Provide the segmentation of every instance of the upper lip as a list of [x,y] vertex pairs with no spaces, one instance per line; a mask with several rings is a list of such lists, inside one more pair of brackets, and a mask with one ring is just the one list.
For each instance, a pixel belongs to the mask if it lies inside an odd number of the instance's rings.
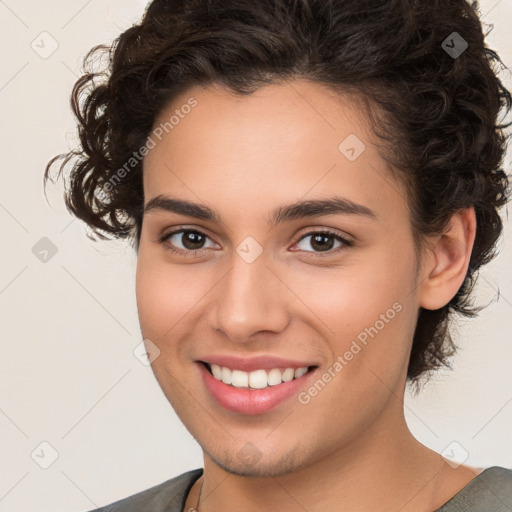
[[211,364],[217,364],[218,366],[225,367],[235,370],[239,370],[248,372],[260,369],[287,368],[292,368],[296,369],[302,367],[317,366],[310,362],[299,361],[271,356],[242,357],[231,355],[213,355],[207,357],[201,358],[200,361]]

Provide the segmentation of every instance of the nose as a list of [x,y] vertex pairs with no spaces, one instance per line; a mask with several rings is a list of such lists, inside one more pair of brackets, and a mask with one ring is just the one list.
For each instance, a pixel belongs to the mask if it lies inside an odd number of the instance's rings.
[[276,271],[268,267],[267,260],[262,255],[250,264],[234,253],[232,268],[215,288],[215,293],[212,297],[212,306],[209,317],[209,327],[222,332],[230,340],[236,342],[248,342],[255,339],[257,333],[265,332],[280,333],[286,328],[290,320],[290,312],[287,305],[291,298],[292,294],[278,277]]

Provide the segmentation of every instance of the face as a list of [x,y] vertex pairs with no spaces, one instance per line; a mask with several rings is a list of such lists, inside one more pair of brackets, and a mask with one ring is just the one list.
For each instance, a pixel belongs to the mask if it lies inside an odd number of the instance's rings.
[[282,475],[392,431],[403,419],[401,404],[409,355],[419,304],[416,289],[417,263],[405,193],[373,145],[371,130],[357,101],[314,83],[296,81],[265,86],[247,97],[238,96],[216,85],[191,88],[166,107],[155,121],[155,129],[179,111],[171,129],[157,131],[156,145],[144,159],[145,211],[138,254],[136,292],[141,329],[150,353],[159,354],[151,365],[162,390],[189,431],[202,447],[206,458],[232,473],[251,475]]

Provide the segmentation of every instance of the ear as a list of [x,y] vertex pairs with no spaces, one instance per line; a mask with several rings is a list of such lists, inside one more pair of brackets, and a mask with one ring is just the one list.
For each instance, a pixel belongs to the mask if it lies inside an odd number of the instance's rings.
[[443,234],[433,237],[425,251],[418,290],[419,305],[425,309],[436,310],[446,305],[455,295],[465,279],[475,238],[476,228],[476,217],[474,208],[470,207],[453,214],[449,224]]

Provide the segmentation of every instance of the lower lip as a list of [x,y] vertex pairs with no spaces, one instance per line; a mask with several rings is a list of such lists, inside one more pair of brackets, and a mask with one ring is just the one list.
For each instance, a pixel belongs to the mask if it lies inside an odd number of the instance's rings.
[[248,415],[258,415],[272,410],[292,396],[297,394],[305,384],[306,380],[315,372],[315,368],[302,376],[291,381],[282,383],[275,386],[269,386],[263,389],[255,389],[237,388],[226,384],[214,378],[202,363],[198,363],[200,368],[203,381],[207,389],[219,405],[225,409],[238,413]]

